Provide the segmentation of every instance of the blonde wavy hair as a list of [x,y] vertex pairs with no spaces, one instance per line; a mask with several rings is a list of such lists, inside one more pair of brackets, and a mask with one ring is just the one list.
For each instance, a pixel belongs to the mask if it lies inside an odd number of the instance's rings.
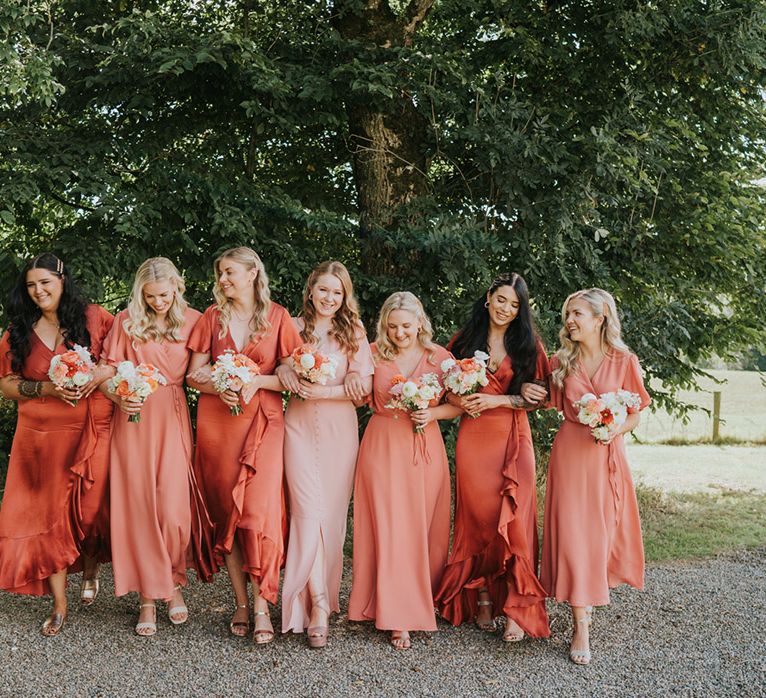
[[343,300],[341,306],[332,319],[332,328],[330,333],[338,342],[343,350],[349,355],[353,355],[360,347],[356,336],[361,323],[358,303],[354,294],[352,281],[345,265],[338,261],[325,261],[318,265],[308,277],[304,291],[301,315],[304,321],[304,328],[300,333],[303,340],[309,343],[315,342],[319,339],[314,335],[317,312],[311,297],[311,290],[321,276],[328,274],[335,276],[340,282],[343,290]]
[[[141,343],[152,341],[166,341],[177,342],[184,341],[180,330],[183,326],[188,305],[184,299],[185,283],[172,261],[163,257],[156,257],[145,260],[139,267],[136,273],[128,305],[128,316],[123,323],[123,327],[132,340]],[[143,290],[146,284],[168,281],[174,289],[173,299],[165,317],[166,328],[162,331],[157,325],[157,317],[155,311],[144,301]]]
[[587,302],[591,311],[596,318],[603,318],[600,330],[601,348],[605,351],[610,349],[621,352],[626,352],[630,350],[621,338],[621,324],[613,296],[608,292],[600,288],[589,288],[570,294],[564,302],[561,313],[562,325],[559,335],[561,347],[556,353],[559,365],[552,373],[552,380],[556,386],[562,387],[566,377],[572,373],[580,354],[580,344],[572,340],[566,327],[566,316],[568,304],[574,299],[581,299]]
[[262,261],[256,252],[250,248],[244,247],[238,247],[225,250],[214,262],[214,269],[215,281],[213,293],[217,308],[220,314],[219,318],[220,328],[219,338],[223,338],[227,334],[232,314],[231,301],[227,299],[219,284],[220,272],[220,265],[223,261],[228,259],[243,265],[248,271],[254,269],[258,271],[253,286],[255,303],[253,315],[250,321],[250,339],[267,331],[270,326],[268,315],[271,305],[270,292],[267,275]]
[[392,294],[384,301],[378,317],[377,326],[376,346],[380,357],[386,360],[393,360],[399,351],[388,337],[388,320],[391,313],[396,310],[402,310],[410,312],[416,317],[421,326],[418,335],[418,340],[422,347],[430,353],[429,362],[432,362],[432,356],[436,346],[432,341],[433,331],[431,323],[420,300],[413,293],[406,291],[400,291]]

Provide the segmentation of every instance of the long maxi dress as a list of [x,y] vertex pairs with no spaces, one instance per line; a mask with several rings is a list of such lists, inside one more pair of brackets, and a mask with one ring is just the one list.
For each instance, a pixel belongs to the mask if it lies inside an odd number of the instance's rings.
[[[284,552],[283,529],[284,508],[283,471],[284,419],[280,392],[259,389],[248,405],[242,405],[243,413],[233,417],[229,408],[217,395],[201,393],[198,404],[195,472],[216,528],[215,551],[218,563],[222,564],[236,539],[243,556],[243,571],[258,580],[261,595],[270,603],[277,603],[279,572]],[[254,341],[248,341],[242,352],[258,364],[262,375],[273,374],[279,360],[289,355],[303,343],[289,314],[282,306],[272,302],[268,313],[269,329]],[[219,311],[212,305],[205,312],[192,333],[188,345],[192,352],[210,354],[212,362],[227,349],[238,351],[229,332],[220,337]]]
[[[538,543],[536,507],[535,457],[528,417],[526,411],[499,407],[484,412],[477,418],[461,417],[456,446],[456,504],[453,547],[436,599],[440,614],[456,626],[477,616],[478,589],[487,588],[496,613],[500,611],[517,622],[526,633],[534,637],[548,637],[550,633],[545,604],[546,594],[537,577]],[[510,357],[506,357],[494,374],[487,372],[489,383],[479,392],[505,396],[513,376]],[[545,381],[549,371],[544,347],[538,343],[534,380]]]
[[[343,552],[349,503],[353,487],[354,473],[359,443],[356,409],[350,400],[300,400],[294,396],[289,402],[285,417],[285,472],[289,495],[290,525],[282,595],[282,631],[304,632],[310,621],[311,601],[307,586],[310,573],[320,547],[324,550],[324,576],[330,612],[339,612],[339,591],[343,568]],[[314,348],[337,359],[336,376],[328,381],[327,386],[342,386],[347,372],[355,372],[364,377],[372,375],[374,368],[371,350],[361,325],[357,333],[358,350],[349,358],[334,337],[328,336]],[[303,320],[299,318],[294,321],[299,332],[303,329]]]
[[[610,589],[624,582],[642,590],[644,582],[644,556],[638,506],[626,456],[623,436],[618,436],[607,446],[595,442],[588,426],[580,423],[573,403],[587,393],[599,394],[624,389],[639,394],[642,410],[651,403],[645,389],[640,364],[635,354],[611,350],[590,380],[580,363],[564,381],[563,391],[551,384],[551,405],[564,414],[564,420],[554,440],[549,463],[545,504],[541,580],[549,596],[576,607],[608,605]],[[553,371],[559,364],[555,356],[550,363]]]
[[129,422],[128,415],[119,410],[114,413],[110,471],[111,531],[115,593],[118,597],[134,590],[151,599],[171,599],[176,585],[187,585],[186,568],[193,563],[202,579],[210,579],[212,552],[212,526],[192,471],[192,429],[183,385],[190,354],[185,341],[202,314],[192,309],[186,309],[180,342],[135,341],[126,331],[124,325],[129,316],[126,310],[119,313],[105,345],[105,357],[114,367],[123,361],[153,364],[168,381],[148,397],[141,410],[139,422]]
[[[11,451],[0,516],[0,588],[15,593],[46,596],[51,593],[48,576],[76,565],[84,548],[95,557],[104,560],[108,555],[108,514],[104,505],[107,484],[109,427],[113,404],[97,391],[73,407],[57,398],[45,397],[18,401],[18,419]],[[47,381],[51,358],[68,350],[62,343],[51,351],[33,331],[30,338],[30,352],[20,373],[25,380]],[[100,359],[103,341],[112,325],[113,317],[99,305],[89,305],[86,310],[86,324],[91,340],[90,351],[96,361]],[[0,377],[12,374],[9,337],[7,331],[0,340]]]
[[[375,368],[372,399],[373,414],[363,436],[358,459],[354,495],[353,581],[348,616],[350,620],[374,620],[377,628],[383,630],[434,631],[436,627],[433,598],[447,560],[450,523],[450,482],[447,455],[438,423],[428,423],[423,434],[415,434],[409,414],[384,407],[391,397],[389,391],[393,377],[400,373],[395,360],[379,360]],[[445,348],[437,346],[433,352],[426,351],[409,378],[417,378],[428,373],[440,374],[440,363],[451,355]],[[438,396],[431,404],[438,405]]]

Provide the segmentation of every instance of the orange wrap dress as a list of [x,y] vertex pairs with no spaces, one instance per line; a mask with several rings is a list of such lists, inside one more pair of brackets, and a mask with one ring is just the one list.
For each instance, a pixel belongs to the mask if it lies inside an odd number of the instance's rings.
[[[51,593],[47,578],[57,571],[79,567],[81,551],[103,561],[109,558],[109,523],[107,492],[109,438],[113,404],[102,393],[96,391],[73,407],[57,398],[47,397],[18,400],[18,419],[12,447],[0,514],[0,588],[16,593],[44,596]],[[62,343],[52,352],[33,331],[30,338],[30,351],[20,375],[26,380],[49,381],[48,371],[52,357],[68,350]],[[100,358],[103,342],[113,322],[113,316],[97,304],[86,307],[86,322],[91,340],[90,351],[96,361]],[[0,377],[12,374],[9,338],[7,331],[0,341]]]
[[[503,612],[532,637],[548,637],[550,633],[545,604],[546,593],[537,577],[538,543],[536,507],[535,456],[527,413],[522,410],[499,407],[484,412],[477,418],[462,415],[456,445],[456,504],[453,547],[436,599],[440,614],[456,626],[477,616],[478,590],[484,588],[488,590],[495,613]],[[479,392],[505,396],[513,376],[511,358],[506,356],[494,374],[487,372],[489,383]],[[549,371],[547,358],[543,345],[538,343],[534,380],[546,381]]]
[[[645,388],[638,359],[633,353],[611,350],[590,380],[579,362],[565,380],[562,391],[551,382],[551,406],[564,414],[564,420],[555,438],[551,453],[547,478],[541,570],[541,580],[549,596],[576,607],[608,605],[610,589],[624,582],[643,590],[644,580],[644,555],[637,500],[626,456],[623,436],[619,436],[606,446],[595,442],[588,426],[580,423],[573,403],[587,393],[599,394],[624,389],[640,395],[642,410],[651,403]],[[559,364],[555,356],[550,363],[553,371]]]
[[[351,400],[304,400],[292,396],[285,415],[285,472],[289,495],[290,527],[282,596],[282,631],[303,632],[310,620],[311,600],[307,585],[320,545],[324,553],[324,576],[330,612],[339,612],[339,593],[343,567],[343,554],[349,503],[353,487],[354,473],[359,445],[357,412]],[[328,380],[327,386],[341,386],[348,372],[355,372],[365,379],[375,372],[372,355],[363,327],[359,326],[357,333],[358,349],[351,357],[347,355],[334,337],[329,336],[314,348],[337,359],[336,377]],[[303,329],[303,320],[299,318],[294,321],[299,332]]]
[[[429,423],[422,434],[414,434],[413,423],[406,412],[385,408],[391,397],[389,391],[393,377],[401,373],[394,360],[380,360],[376,364],[371,398],[373,414],[367,426],[360,446],[354,492],[353,580],[348,616],[351,621],[374,620],[377,628],[383,630],[435,631],[436,627],[433,598],[447,560],[450,526],[450,482],[447,456],[440,429],[436,422]],[[440,363],[451,355],[445,348],[437,346],[433,351],[426,351],[409,378],[417,378],[429,372],[441,376]],[[438,405],[440,396],[436,396],[430,406]]]
[[195,566],[201,578],[210,581],[214,565],[212,555],[213,529],[192,470],[192,430],[183,384],[190,357],[186,343],[190,333],[202,314],[195,310],[186,309],[181,342],[134,341],[123,327],[129,312],[119,312],[105,344],[104,355],[109,364],[115,366],[124,361],[153,364],[166,379],[168,385],[162,385],[144,402],[138,423],[128,422],[128,415],[116,408],[114,415],[111,448],[111,496],[112,544],[115,593],[118,597],[134,590],[151,599],[171,599],[175,585],[187,585],[186,564]]
[[[259,390],[248,405],[242,404],[243,413],[233,417],[229,408],[216,394],[201,394],[198,403],[195,472],[216,529],[215,550],[218,563],[223,564],[223,556],[230,553],[235,539],[243,555],[243,571],[259,580],[261,595],[272,604],[277,602],[279,571],[284,552],[283,529],[284,506],[283,485],[283,458],[284,424],[281,393],[268,390]],[[261,337],[247,343],[242,352],[258,364],[262,375],[273,374],[279,360],[288,356],[303,343],[289,314],[282,306],[272,302],[268,316],[270,327]],[[229,331],[220,338],[219,311],[211,305],[194,328],[187,346],[195,353],[210,354],[212,364],[226,349],[237,350]]]

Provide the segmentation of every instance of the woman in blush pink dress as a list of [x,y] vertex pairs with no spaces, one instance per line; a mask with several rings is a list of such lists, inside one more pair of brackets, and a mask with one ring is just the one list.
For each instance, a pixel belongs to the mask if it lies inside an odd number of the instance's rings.
[[289,495],[290,529],[282,597],[282,631],[301,633],[308,627],[308,644],[315,648],[324,647],[327,640],[329,613],[339,611],[339,591],[343,567],[343,548],[359,440],[356,409],[344,386],[345,377],[351,372],[363,381],[362,397],[371,391],[374,367],[372,356],[359,315],[351,279],[344,265],[339,262],[323,262],[310,274],[304,293],[302,315],[294,321],[305,343],[337,362],[335,376],[322,385],[300,380],[291,368],[280,372],[281,379],[297,396],[290,399],[285,418],[285,471]]
[[468,413],[462,418],[456,444],[456,505],[453,548],[436,598],[441,614],[455,625],[474,618],[481,629],[494,631],[494,610],[505,614],[504,642],[519,642],[527,632],[531,637],[548,637],[549,628],[545,605],[546,594],[537,577],[538,543],[536,507],[535,455],[526,410],[541,404],[524,400],[522,388],[535,389],[538,400],[545,400],[548,365],[546,353],[535,331],[526,283],[518,273],[496,279],[474,306],[470,319],[448,346],[458,359],[473,357],[476,350],[488,353],[488,384],[475,393],[461,398],[450,394],[448,398]]
[[623,435],[639,425],[639,412],[634,410],[623,424],[612,429],[607,443],[597,443],[588,426],[579,422],[577,409],[572,405],[589,392],[596,395],[625,389],[640,396],[640,410],[650,403],[637,357],[629,351],[621,338],[621,327],[614,300],[610,294],[602,289],[593,288],[576,292],[568,297],[562,309],[561,347],[551,362],[551,404],[564,415],[564,420],[555,438],[550,458],[545,505],[541,581],[549,595],[571,606],[574,627],[570,656],[576,664],[588,664],[590,660],[589,635],[592,607],[609,604],[609,589],[625,582],[641,590],[644,582],[644,556],[637,501],[626,457]]
[[[236,599],[236,609],[230,625],[232,635],[247,635],[250,623],[247,580],[252,582],[254,617],[254,643],[261,644],[272,642],[274,635],[267,603],[276,603],[284,545],[283,451],[284,423],[281,394],[284,387],[274,372],[280,360],[289,356],[303,342],[288,312],[270,299],[268,280],[262,261],[252,249],[242,247],[226,250],[214,263],[216,282],[214,288],[216,303],[207,309],[190,337],[189,346],[194,352],[190,366],[189,383],[201,391],[198,407],[195,470],[216,529],[216,558],[225,561]],[[239,392],[227,390],[219,394],[211,380],[211,363],[227,350],[243,353],[259,366],[260,373]],[[243,413],[234,416],[230,410],[238,405]]]
[[84,604],[92,603],[98,590],[98,558],[103,559],[109,544],[103,545],[107,523],[103,505],[106,488],[109,424],[113,407],[103,396],[93,391],[111,374],[106,366],[97,366],[90,382],[78,389],[60,389],[48,377],[51,360],[78,345],[88,349],[95,362],[100,358],[102,344],[114,319],[105,309],[85,302],[67,267],[57,256],[45,252],[26,263],[10,295],[8,310],[11,325],[0,341],[0,388],[6,398],[18,401],[18,416],[0,514],[0,589],[22,594],[53,596],[53,611],[42,627],[42,634],[53,637],[61,631],[67,616],[66,580],[68,567],[82,562],[85,571],[81,599]]
[[428,374],[440,375],[440,363],[450,356],[447,350],[433,343],[431,325],[419,300],[410,292],[396,292],[385,301],[380,311],[375,349],[376,361],[372,398],[373,415],[365,431],[360,447],[354,493],[353,581],[348,615],[350,620],[374,620],[377,628],[391,631],[391,643],[395,649],[410,649],[409,630],[436,631],[433,597],[447,560],[450,522],[450,483],[447,456],[437,420],[457,416],[461,409],[447,404],[439,405],[440,395],[436,395],[428,408],[410,413],[386,407],[392,397],[390,389],[394,380],[417,380]]
[[[160,257],[147,260],[137,270],[128,307],[117,316],[105,345],[105,357],[113,367],[125,361],[153,364],[167,380],[144,403],[112,394],[105,383],[102,389],[120,409],[114,415],[111,448],[111,527],[115,592],[118,597],[135,590],[140,594],[138,622],[134,630],[142,637],[156,634],[156,599],[168,601],[168,618],[175,625],[186,622],[189,614],[180,589],[186,585],[187,554],[203,549],[206,540],[209,561],[212,554],[212,526],[199,493],[192,470],[192,431],[183,383],[190,356],[186,341],[202,314],[188,307],[183,297],[184,283],[171,260]],[[207,567],[196,565],[202,577],[210,578],[212,571],[208,562]],[[140,422],[129,422],[130,415],[140,415]]]

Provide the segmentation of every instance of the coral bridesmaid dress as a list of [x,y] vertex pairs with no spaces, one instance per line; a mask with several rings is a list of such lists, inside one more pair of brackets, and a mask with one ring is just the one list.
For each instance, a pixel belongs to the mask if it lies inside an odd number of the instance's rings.
[[[309,575],[321,545],[324,552],[324,577],[331,612],[339,612],[339,592],[343,566],[343,548],[359,441],[356,409],[350,400],[300,400],[294,397],[290,400],[285,417],[285,471],[289,495],[290,529],[282,596],[282,631],[303,632],[309,624],[311,601],[307,586]],[[315,347],[318,351],[335,357],[338,363],[335,378],[328,380],[327,386],[342,386],[347,372],[355,372],[364,378],[374,373],[372,354],[364,330],[360,327],[356,337],[360,347],[350,359],[333,337],[328,337]],[[303,329],[303,321],[299,318],[294,321],[299,332]]]
[[[450,523],[450,485],[447,455],[437,422],[428,423],[423,434],[414,434],[412,421],[406,413],[386,408],[392,378],[400,372],[395,361],[379,360],[375,369],[372,402],[373,414],[363,436],[358,459],[354,496],[353,582],[348,615],[350,620],[374,620],[377,629],[436,631],[433,597],[447,560]],[[441,374],[440,363],[450,356],[447,350],[437,346],[433,352],[426,351],[410,377],[415,378],[427,373]]]
[[[644,561],[642,537],[636,496],[627,461],[623,437],[619,436],[607,446],[596,443],[587,425],[580,424],[573,403],[587,393],[599,394],[624,389],[641,395],[641,410],[650,404],[650,399],[644,387],[641,368],[637,357],[630,353],[611,350],[590,380],[580,364],[565,380],[563,390],[551,385],[551,405],[564,414],[564,420],[555,438],[549,464],[545,505],[541,581],[550,596],[576,607],[605,605],[609,603],[609,589],[625,582],[642,590],[644,582]],[[550,363],[554,371],[559,362],[555,356]]]
[[[57,398],[45,397],[18,401],[18,420],[11,451],[0,516],[0,588],[17,593],[35,595],[51,594],[47,578],[56,572],[78,564],[82,549],[101,560],[108,559],[108,511],[106,505],[109,437],[112,403],[97,391],[73,407]],[[30,350],[21,374],[27,380],[48,381],[48,371],[52,357],[65,352],[66,348],[62,343],[52,351],[32,332]],[[91,339],[91,352],[96,360],[100,359],[102,343],[112,325],[113,317],[99,305],[89,305],[86,310],[86,323]],[[8,332],[0,339],[0,375],[4,377],[12,373]]]
[[212,526],[197,486],[192,469],[192,431],[183,383],[190,357],[185,341],[202,314],[192,309],[186,309],[181,342],[134,341],[125,330],[124,323],[128,318],[127,310],[118,314],[105,346],[105,358],[114,367],[122,361],[153,364],[167,380],[167,385],[161,386],[144,402],[138,423],[130,423],[125,413],[115,409],[111,447],[111,533],[115,592],[118,597],[134,590],[151,599],[170,599],[176,585],[186,585],[187,558],[194,562],[200,576],[209,580],[212,573]]
[[[195,472],[216,529],[215,551],[219,563],[223,565],[223,556],[231,552],[235,536],[243,556],[243,572],[258,578],[263,597],[272,604],[277,602],[279,574],[284,548],[282,524],[284,515],[283,472],[284,419],[280,392],[259,390],[240,415],[234,416],[217,395],[201,393],[198,404]],[[270,327],[262,337],[248,343],[241,351],[259,365],[261,374],[273,374],[279,360],[289,355],[303,343],[289,314],[281,305],[272,302],[268,316]],[[229,332],[220,338],[219,313],[215,306],[210,306],[192,332],[188,345],[192,352],[210,354],[212,362],[227,349],[238,351]]]
[[[548,637],[550,633],[545,605],[546,594],[537,577],[538,541],[537,531],[535,457],[527,413],[517,409],[495,408],[473,418],[464,415],[461,419],[456,446],[456,505],[453,548],[436,599],[441,614],[455,626],[478,615],[478,590],[484,588],[488,589],[496,615],[501,610],[532,637]],[[494,374],[488,372],[489,383],[480,392],[505,396],[513,376],[511,359],[507,356]],[[544,347],[538,343],[538,357],[534,379],[545,381],[549,371]]]

